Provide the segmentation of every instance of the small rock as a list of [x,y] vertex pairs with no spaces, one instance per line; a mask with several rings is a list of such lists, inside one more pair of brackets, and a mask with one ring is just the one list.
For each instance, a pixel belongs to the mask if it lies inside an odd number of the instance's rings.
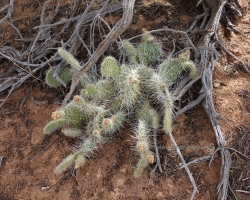
[[162,192],[158,192],[157,195],[157,199],[161,199],[165,197],[164,196]]
[[214,88],[218,88],[220,85],[220,83],[216,82],[213,84]]
[[49,188],[49,186],[44,186],[40,188],[42,189],[40,190],[48,190]]

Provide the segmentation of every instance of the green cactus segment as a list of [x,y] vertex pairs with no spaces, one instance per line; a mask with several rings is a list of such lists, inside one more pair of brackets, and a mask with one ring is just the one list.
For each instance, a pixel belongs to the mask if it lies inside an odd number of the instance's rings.
[[141,91],[140,84],[141,86],[140,76],[137,69],[122,68],[121,73],[119,79],[121,80],[117,83],[120,91],[120,97],[122,100],[122,106],[128,109],[130,109],[137,101],[138,100],[141,93],[140,89]]
[[64,159],[56,168],[54,172],[56,173],[54,174],[60,174],[65,171],[72,165],[73,165],[78,155],[76,152],[75,154],[71,154]]
[[126,52],[128,56],[129,60],[131,64],[137,64],[137,60],[136,55],[137,57],[137,52],[135,48],[130,42],[126,41],[122,43],[124,44],[123,45]]
[[88,118],[94,116],[98,113],[100,113],[104,115],[104,114],[108,112],[107,111],[104,106],[98,106],[93,103],[94,102],[90,102],[84,101],[86,100],[82,97],[77,95],[74,97],[73,104],[72,102],[73,106],[74,106],[80,111],[78,112],[85,114]]
[[82,87],[86,87],[87,85],[92,83],[92,80],[90,76],[85,73],[86,74],[83,74],[80,78],[79,83],[80,83]]
[[134,172],[134,176],[135,178],[139,178],[142,174],[144,170],[147,166],[149,163],[153,163],[154,161],[154,156],[152,152],[150,151],[146,151],[140,154],[140,158],[137,164],[136,168]]
[[107,56],[109,57],[106,57],[103,61],[101,65],[101,74],[106,77],[113,77],[119,74],[119,69],[120,71],[118,64],[117,65],[117,61],[114,57],[110,56]]
[[65,114],[64,110],[56,110],[58,111],[54,111],[51,116],[52,119],[54,120],[59,118],[63,118],[65,115]]
[[81,95],[85,97],[94,97],[97,93],[97,89],[95,85],[93,84],[88,84],[85,89],[82,89],[81,91]]
[[190,78],[195,78],[197,75],[197,69],[195,65],[192,61],[187,61],[180,56],[177,58],[172,58],[164,61],[159,67],[159,74],[161,74],[161,75],[167,83],[171,83],[174,82],[183,70],[187,70],[191,73],[189,74]]
[[[147,66],[153,63],[158,59],[161,54],[161,46],[157,43],[152,40],[151,42],[148,38],[147,41],[142,42],[138,47],[138,57],[140,64],[143,64]],[[147,37],[149,38],[153,37],[152,35],[151,37]]]
[[65,136],[71,137],[75,138],[73,137],[78,137],[82,135],[83,133],[81,129],[73,128],[63,128],[62,130],[62,134],[63,132]]
[[168,133],[172,131],[172,110],[171,106],[169,106],[165,108],[164,115],[163,124],[164,130],[167,134]]
[[147,156],[141,156],[134,171],[134,176],[135,178],[139,178],[142,174],[144,170],[148,165],[148,161],[146,157]]
[[143,120],[139,120],[138,125],[138,129],[137,129],[135,138],[136,140],[136,149],[140,154],[149,151],[150,146],[149,141],[149,132],[146,122]]
[[172,59],[165,60],[159,67],[159,73],[167,83],[171,83],[174,82],[182,71],[183,69],[183,65],[182,65],[184,60],[181,58],[175,58],[177,59],[170,58]]
[[152,126],[153,129],[157,130],[159,127],[159,117],[156,110],[153,109],[150,105],[148,101],[146,101],[138,108],[140,109],[137,109],[136,113],[138,118],[143,120]]
[[78,151],[81,151],[84,155],[87,154],[87,153],[92,151],[97,148],[97,145],[95,141],[92,137],[88,137],[82,144],[80,150]]
[[86,163],[86,159],[84,155],[80,154],[76,157],[75,162],[75,169],[77,169],[81,167]]
[[157,113],[154,109],[151,109],[149,112],[149,114],[151,118],[151,124],[154,130],[157,130],[159,127],[160,122],[159,117]]
[[119,130],[122,126],[122,125],[124,122],[126,118],[126,117],[125,113],[124,113],[120,111],[121,112],[116,113],[116,114],[109,118],[103,118],[102,123],[102,129],[105,134],[110,134],[108,135],[112,134],[111,135]]
[[151,107],[148,101],[145,101],[136,111],[137,118],[140,119],[144,120],[145,122],[149,123],[151,119],[149,118],[151,118],[149,114],[148,115],[148,111],[152,108]]
[[[57,79],[53,77],[53,75],[55,71],[55,69],[51,68],[47,71],[45,81],[50,87],[58,87],[62,84],[57,80],[55,80]],[[60,76],[59,76],[62,81],[67,84],[70,80],[71,82],[72,77],[72,73],[69,68],[64,68],[61,72]]]
[[122,106],[122,100],[118,98],[114,100],[110,103],[110,110],[115,113],[121,110]]
[[103,79],[105,80],[101,80],[97,82],[96,86],[97,90],[97,95],[95,96],[97,96],[99,100],[112,100],[114,98],[115,92],[115,87],[113,81],[112,81],[108,79]]
[[73,71],[75,71],[79,69],[80,68],[80,64],[74,56],[70,53],[62,48],[58,48],[58,54],[72,67]]
[[145,32],[142,37],[142,41],[145,42],[154,42],[155,40],[155,39],[152,34],[151,34],[147,32]]
[[49,122],[44,128],[44,134],[50,134],[66,126],[67,124],[67,120],[66,120],[63,118],[60,118],[56,119],[52,121]]
[[65,118],[68,122],[70,125],[74,126],[78,126],[84,122],[87,118],[87,117],[86,113],[82,110],[80,110],[78,105],[76,103],[72,102],[73,103],[68,104],[68,107],[67,105],[64,111],[65,111]]
[[198,74],[197,68],[196,68],[195,64],[191,61],[187,61],[183,63],[183,68],[184,70],[188,70],[189,72],[189,76],[191,79],[195,78]]
[[164,104],[166,101],[166,100],[170,101],[171,99],[170,93],[168,89],[167,85],[163,79],[159,74],[153,72],[152,77],[149,82],[149,83],[154,95],[158,101]]

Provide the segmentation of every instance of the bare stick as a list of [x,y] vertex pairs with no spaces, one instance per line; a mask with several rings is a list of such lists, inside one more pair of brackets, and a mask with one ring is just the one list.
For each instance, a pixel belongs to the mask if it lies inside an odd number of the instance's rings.
[[239,190],[234,190],[237,192],[248,194],[250,194],[250,192],[249,191]]
[[217,34],[215,32],[215,36],[217,41],[226,53],[227,53],[231,56],[236,60],[240,62],[243,66],[246,72],[250,74],[250,71],[243,61],[236,56],[232,53],[222,44],[218,38]]
[[[196,164],[202,161],[211,159],[212,155],[209,155],[201,157],[189,162],[188,164],[187,162],[187,166],[191,165],[192,164]],[[183,167],[185,166],[181,166],[175,170],[174,171],[181,169],[185,168]],[[217,157],[219,156],[214,156]]]
[[203,98],[204,98],[204,94],[202,94],[204,93],[200,94],[198,98],[195,100],[189,103],[184,107],[176,112],[175,117],[175,118],[181,114],[192,108],[197,105],[201,102],[202,102]]
[[31,162],[40,155],[47,149],[55,142],[60,138],[62,137],[62,135],[58,135],[60,136],[58,137],[54,140],[48,145],[39,153],[33,157],[33,158],[28,161]]
[[177,144],[171,132],[168,132],[168,136],[169,134],[170,139],[174,146],[182,162],[183,166],[185,169],[193,186],[193,192],[191,198],[190,198],[191,200],[194,199],[196,193],[199,193],[198,189],[195,182],[194,178],[188,167],[186,162]]
[[163,172],[161,165],[159,154],[157,142],[157,139],[156,130],[153,131],[154,144],[156,155],[157,162],[156,163],[156,167],[157,165],[159,169],[162,174]]
[[[13,10],[14,0],[10,0],[10,2],[8,6],[8,13],[7,13],[5,17],[4,17],[0,20],[0,24],[2,24],[6,19],[11,18],[11,17]],[[7,7],[4,7],[4,8],[0,10],[0,13],[4,11],[6,8],[7,10]]]
[[[64,24],[69,22],[73,22],[78,20],[83,16],[81,15],[67,19],[62,20],[53,24],[49,24],[37,26],[32,29],[45,28],[50,28]],[[111,6],[106,9],[104,9],[103,13],[100,14],[103,15],[104,15],[110,12],[113,12],[118,11],[122,9],[122,3],[120,2]],[[86,16],[86,21],[91,20],[96,17],[96,16],[99,11],[99,10],[91,12]]]

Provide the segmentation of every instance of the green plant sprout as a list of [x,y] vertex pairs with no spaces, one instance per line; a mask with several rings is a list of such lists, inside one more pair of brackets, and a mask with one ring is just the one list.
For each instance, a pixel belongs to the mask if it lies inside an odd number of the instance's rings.
[[[153,68],[152,65],[158,61],[162,53],[161,46],[151,34],[146,31],[143,35],[142,41],[136,49],[130,42],[124,41],[122,45],[128,57],[128,62],[120,65],[114,57],[110,56],[106,57],[101,64],[100,68],[101,78],[95,83],[87,74],[81,77],[81,81],[82,88],[79,95],[74,96],[73,100],[64,108],[56,111],[52,113],[52,120],[44,128],[44,134],[51,134],[57,131],[61,131],[66,137],[83,137],[81,145],[70,155],[61,162],[55,169],[55,173],[59,174],[63,172],[73,165],[77,169],[83,166],[87,162],[87,157],[101,145],[111,140],[116,138],[117,134],[122,128],[125,122],[134,117],[137,121],[134,139],[134,148],[139,156],[139,160],[134,171],[134,178],[140,177],[147,166],[155,161],[151,140],[151,131],[157,131],[162,125],[165,132],[170,132],[172,125],[172,117],[174,105],[173,98],[168,86],[176,81],[181,72],[188,71],[191,79],[197,76],[197,70],[195,64],[189,60],[189,53],[180,54],[177,58],[170,58]],[[64,49],[58,48],[58,54],[72,67],[63,69],[60,77],[65,83],[69,82],[72,77],[73,72],[79,69],[80,65],[76,58]],[[47,72],[46,79],[47,84],[52,87],[57,87],[61,84],[53,78],[53,68]],[[85,125],[85,129],[81,128]]]

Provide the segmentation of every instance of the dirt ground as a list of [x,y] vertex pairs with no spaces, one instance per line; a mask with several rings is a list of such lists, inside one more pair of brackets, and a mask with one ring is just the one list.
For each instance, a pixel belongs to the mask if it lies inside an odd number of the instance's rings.
[[[131,147],[132,128],[128,126],[124,128],[119,138],[111,143],[105,144],[90,160],[85,166],[75,171],[69,170],[59,176],[54,174],[55,167],[72,151],[71,147],[80,141],[67,138],[59,134],[48,136],[43,136],[43,127],[50,121],[52,112],[59,108],[63,97],[63,92],[49,88],[43,83],[32,79],[12,94],[0,111],[0,157],[4,156],[0,166],[0,200],[37,200],[100,199],[139,199],[181,199],[189,199],[193,189],[184,169],[175,171],[181,161],[167,136],[162,132],[159,136],[159,147],[164,174],[157,171],[149,185],[149,176],[154,164],[148,167],[141,178],[137,179],[133,178],[133,172],[139,157]],[[220,120],[223,132],[228,142],[228,146],[236,149],[246,156],[250,157],[250,81],[249,76],[243,69],[238,62],[218,48],[220,56],[220,62],[216,64],[214,75],[214,100],[217,112],[221,114],[227,120]],[[140,34],[142,27],[151,30],[165,26],[181,30],[187,28],[200,10],[194,6],[196,1],[144,0],[136,3],[133,23],[128,31],[129,35]],[[216,141],[212,127],[201,104],[174,119],[173,134],[187,162],[209,154],[216,145]],[[250,2],[246,0],[240,0],[243,10],[243,17],[235,28],[240,32],[236,34],[222,27],[219,36],[228,49],[250,66]],[[199,191],[195,199],[208,200],[217,198],[217,189],[220,179],[221,158],[217,155],[209,168],[207,160],[190,166]],[[242,190],[250,192],[250,179],[245,179],[250,176],[250,163],[246,158],[232,151],[233,164],[230,173],[230,185],[239,199],[250,199],[250,194],[241,193],[235,190]],[[13,17],[20,31],[25,32],[30,28],[29,19],[36,18],[41,9],[35,1],[23,0],[15,3]],[[5,41],[11,41],[14,34],[6,22],[6,30],[3,35]],[[201,83],[194,84],[193,95],[197,97]],[[6,70],[6,63],[0,63],[0,72]],[[62,1],[66,6],[74,1]],[[234,199],[229,192],[229,199]],[[168,50],[167,45],[163,47]]]

